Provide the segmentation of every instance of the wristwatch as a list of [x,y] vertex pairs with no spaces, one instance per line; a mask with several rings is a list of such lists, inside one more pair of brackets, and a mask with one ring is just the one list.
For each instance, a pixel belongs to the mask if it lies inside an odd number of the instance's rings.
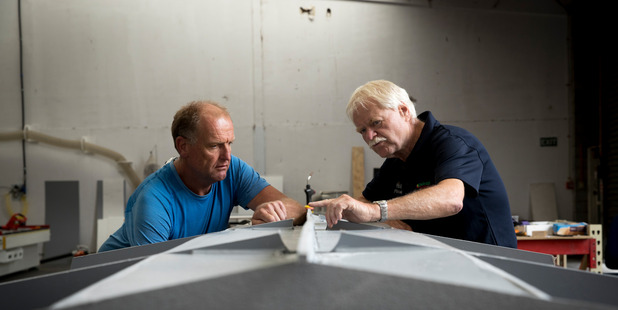
[[378,200],[380,201],[376,201],[372,202],[379,205],[381,217],[379,221],[380,222],[385,222],[387,219],[387,201],[385,200]]

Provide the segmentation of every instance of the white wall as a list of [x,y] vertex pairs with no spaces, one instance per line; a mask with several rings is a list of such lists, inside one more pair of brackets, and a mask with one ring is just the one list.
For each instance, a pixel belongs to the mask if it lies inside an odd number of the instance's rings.
[[[17,5],[17,1],[0,1],[0,135],[6,131],[18,129],[22,126],[21,112],[20,77],[19,36]],[[0,193],[3,197],[13,184],[22,184],[23,166],[21,152],[22,145],[20,141],[0,142]],[[4,225],[8,219],[3,198],[0,207],[0,225]]]
[[[566,72],[566,20],[565,16],[454,9],[432,9],[370,3],[354,3],[334,1],[311,2],[307,7],[315,5],[316,15],[312,22],[306,15],[294,14],[299,2],[278,2],[264,4],[264,95],[267,135],[267,170],[272,174],[285,174],[286,191],[300,200],[307,173],[314,171],[312,181],[317,189],[350,190],[351,147],[364,144],[343,112],[348,98],[355,88],[369,80],[384,78],[395,82],[408,90],[418,101],[417,112],[431,110],[440,121],[469,129],[484,142],[503,177],[509,192],[513,213],[528,219],[529,213],[528,185],[537,182],[556,182],[560,217],[570,218],[573,208],[571,194],[563,187],[568,175],[568,146]],[[373,167],[379,167],[382,160],[366,147],[366,180],[370,180]],[[558,148],[540,148],[539,137],[555,136],[559,138]],[[330,18],[325,14],[330,7]]]
[[[491,9],[492,3],[473,1],[472,8],[456,8],[444,1],[435,1],[431,9],[424,0],[417,6],[351,1],[207,1],[129,0],[56,1],[22,0],[26,124],[36,130],[67,139],[85,139],[123,154],[140,173],[151,149],[156,146],[160,163],[175,155],[169,130],[173,113],[182,105],[194,99],[212,99],[229,107],[236,128],[235,154],[256,167],[261,173],[284,176],[284,192],[302,203],[307,175],[313,171],[312,186],[317,190],[351,190],[351,147],[364,145],[343,111],[349,95],[355,88],[369,80],[386,78],[404,87],[418,100],[417,111],[431,110],[441,122],[467,128],[479,137],[489,150],[507,186],[513,213],[529,217],[528,185],[534,182],[556,182],[560,217],[570,219],[573,208],[572,194],[563,188],[569,174],[567,94],[566,21],[554,1],[536,1],[545,5],[535,13]],[[80,242],[91,244],[97,180],[123,177],[112,160],[38,143],[27,143],[29,222],[40,223],[44,220],[44,182],[48,180],[80,180]],[[17,31],[17,3],[3,0],[0,4],[0,96],[1,104],[0,133],[21,129],[21,98],[19,94],[19,43]],[[0,187],[23,183],[21,142],[0,142]],[[365,147],[366,182],[382,160]],[[539,137],[558,136],[558,148],[539,148]],[[315,17],[300,13],[299,7],[314,7]],[[6,212],[0,210],[0,223],[9,218]]]

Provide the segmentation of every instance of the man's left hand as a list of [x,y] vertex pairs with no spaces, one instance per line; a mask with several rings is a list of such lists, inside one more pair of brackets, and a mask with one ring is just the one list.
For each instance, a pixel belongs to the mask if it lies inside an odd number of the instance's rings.
[[278,200],[263,203],[257,206],[253,215],[252,220],[252,225],[257,225],[265,223],[274,222],[284,220],[287,218],[287,213],[286,208],[282,201]]

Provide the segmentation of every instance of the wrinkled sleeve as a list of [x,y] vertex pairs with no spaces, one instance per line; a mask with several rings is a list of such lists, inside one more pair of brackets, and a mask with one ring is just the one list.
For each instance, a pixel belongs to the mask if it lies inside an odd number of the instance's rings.
[[235,192],[236,192],[234,204],[239,205],[246,209],[249,202],[266,187],[270,184],[263,178],[250,166],[243,161],[235,157],[234,166],[234,178]]
[[466,184],[466,193],[474,196],[478,195],[483,171],[483,164],[479,154],[478,150],[468,145],[462,139],[453,136],[452,138],[444,141],[436,146],[436,157],[440,159],[436,164],[436,169],[435,174],[436,182],[451,178],[459,179]]
[[150,244],[169,240],[172,228],[172,220],[171,215],[166,207],[167,201],[155,193],[141,194],[136,200],[134,204],[131,212],[126,214],[131,218],[126,218],[125,221],[131,221],[127,234],[127,238],[131,246]]

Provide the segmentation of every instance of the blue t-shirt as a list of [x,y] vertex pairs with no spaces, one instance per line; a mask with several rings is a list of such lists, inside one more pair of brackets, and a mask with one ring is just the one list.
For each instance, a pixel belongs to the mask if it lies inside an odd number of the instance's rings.
[[189,190],[181,180],[172,161],[145,179],[130,197],[125,210],[125,220],[123,225],[100,247],[99,252],[132,246],[148,244],[225,230],[228,226],[229,217],[234,206],[239,205],[245,208],[250,201],[269,184],[252,167],[233,155],[225,179],[213,184],[209,193],[203,196],[198,195]]
[[517,244],[507,193],[503,183],[486,149],[477,138],[464,129],[439,123],[430,112],[424,112],[417,117],[425,123],[418,141],[405,162],[395,158],[386,159],[376,176],[367,186],[362,195],[370,201],[395,198],[438,183],[443,180],[453,178],[463,181],[465,188],[465,196],[463,202],[463,208],[458,214],[448,217],[429,220],[404,220],[414,231],[423,233],[484,243],[516,248]]

